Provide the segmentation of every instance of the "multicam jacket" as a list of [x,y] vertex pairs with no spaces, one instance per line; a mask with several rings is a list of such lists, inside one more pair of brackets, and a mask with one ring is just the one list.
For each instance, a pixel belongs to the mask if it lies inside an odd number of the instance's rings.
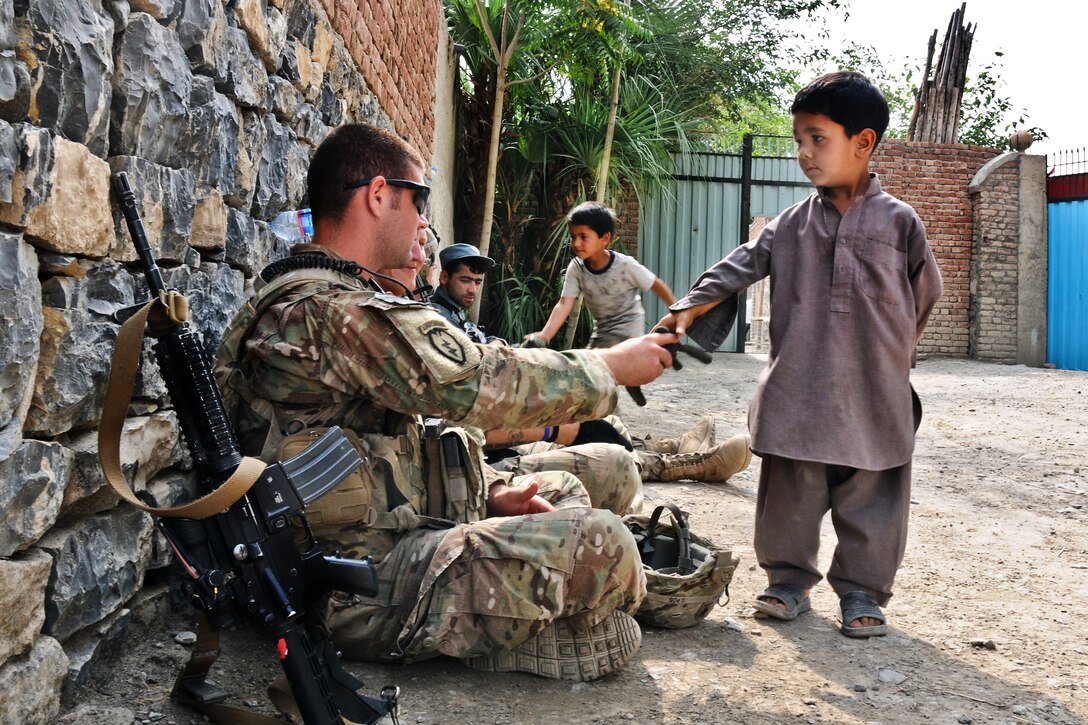
[[[360,452],[366,457],[362,478],[315,503],[316,533],[323,542],[350,556],[371,555],[379,562],[405,532],[415,528],[427,507],[420,413],[486,429],[536,426],[603,417],[616,406],[616,385],[606,365],[594,352],[557,351],[474,344],[428,305],[382,293],[349,272],[309,267],[284,274],[263,286],[230,323],[218,351],[215,375],[244,452],[269,459],[277,456],[281,438],[336,424],[358,435]],[[446,515],[462,523],[484,517],[487,488],[500,475],[484,467],[476,439],[458,430],[470,450],[468,500],[447,504]],[[325,266],[337,258],[319,246],[298,245],[291,254],[323,257]]]

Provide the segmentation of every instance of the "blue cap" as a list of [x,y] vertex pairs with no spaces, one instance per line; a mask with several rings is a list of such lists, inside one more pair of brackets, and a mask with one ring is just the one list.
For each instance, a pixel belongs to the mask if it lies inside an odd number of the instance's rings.
[[489,257],[482,255],[479,249],[472,245],[465,243],[457,243],[447,247],[440,251],[439,255],[441,266],[445,268],[452,263],[464,260],[475,259],[481,260],[486,267],[489,268],[495,265],[495,261]]

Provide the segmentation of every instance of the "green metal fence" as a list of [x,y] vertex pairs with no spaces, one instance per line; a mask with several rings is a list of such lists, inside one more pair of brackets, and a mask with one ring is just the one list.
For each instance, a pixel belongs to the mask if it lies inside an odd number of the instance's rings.
[[[643,200],[639,229],[639,259],[669,285],[678,297],[683,295],[702,272],[748,240],[750,226],[754,218],[773,216],[812,193],[812,187],[795,162],[793,139],[788,137],[747,136],[739,153],[698,153],[674,156],[674,177],[661,192]],[[737,334],[748,326],[743,296],[737,323],[720,350],[744,352],[744,334]],[[643,295],[647,321],[651,325],[667,312],[662,302],[653,294]]]

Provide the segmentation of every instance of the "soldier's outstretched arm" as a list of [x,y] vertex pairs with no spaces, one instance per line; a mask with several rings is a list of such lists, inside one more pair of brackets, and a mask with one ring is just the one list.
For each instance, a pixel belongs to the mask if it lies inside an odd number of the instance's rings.
[[[527,428],[601,418],[614,409],[621,386],[646,384],[659,376],[672,357],[663,346],[677,341],[675,334],[653,334],[627,341],[612,349],[559,351],[474,344],[430,307],[409,301],[353,292],[332,296],[321,305],[305,301],[292,310],[292,319],[277,325],[306,324],[317,333],[308,348],[324,352],[315,365],[313,378],[342,389],[349,398],[356,392],[384,407],[406,413],[440,417],[485,429]],[[284,355],[304,355],[296,347],[278,346]],[[311,318],[323,321],[312,325]]]
[[640,337],[626,340],[612,347],[598,352],[608,367],[619,386],[639,386],[655,380],[672,363],[672,356],[664,346],[679,341],[679,337],[672,333],[654,333]]

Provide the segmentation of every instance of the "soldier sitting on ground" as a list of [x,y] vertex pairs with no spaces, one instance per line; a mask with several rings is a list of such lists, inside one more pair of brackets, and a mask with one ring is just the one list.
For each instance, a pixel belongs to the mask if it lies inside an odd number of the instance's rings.
[[633,537],[614,512],[592,508],[585,487],[572,475],[554,471],[517,478],[464,464],[475,460],[473,437],[454,429],[440,443],[453,451],[440,471],[422,452],[420,413],[487,429],[601,418],[614,410],[620,387],[650,383],[672,362],[665,345],[678,341],[675,335],[646,335],[607,350],[560,352],[474,344],[427,305],[377,290],[370,270],[408,266],[415,235],[427,226],[424,163],[418,152],[394,134],[363,124],[348,124],[331,132],[314,153],[307,181],[315,229],[314,244],[294,246],[291,256],[262,271],[263,285],[227,329],[218,353],[217,379],[244,453],[271,457],[295,436],[304,437],[333,424],[356,436],[365,461],[356,478],[319,500],[322,518],[311,522],[321,543],[348,556],[375,558],[379,592],[374,598],[333,592],[318,615],[345,656],[357,659],[410,662],[447,654],[489,671],[525,671],[547,677],[588,681],[622,668],[637,652],[642,634],[632,618],[645,593],[645,578]]
[[[517,476],[544,471],[561,471],[575,475],[587,490],[592,507],[607,509],[622,514],[639,511],[642,495],[637,459],[628,452],[632,447],[631,441],[603,420],[564,425],[565,430],[581,430],[585,436],[599,428],[611,431],[612,436],[603,436],[598,433],[584,441],[566,441],[569,446],[553,452],[543,451],[523,457],[520,465],[503,465],[504,474]],[[412,248],[410,264],[400,268],[379,270],[376,281],[390,293],[412,296],[428,284],[423,270],[426,259],[423,247],[424,237],[421,233]],[[465,433],[474,437],[481,445],[480,455],[473,458],[472,465],[489,471],[491,476],[502,475],[485,461],[483,450],[485,435],[481,429],[468,428]],[[517,456],[517,452],[509,449],[507,456]],[[495,455],[495,461],[506,456]]]
[[[715,441],[715,422],[712,416],[703,416],[692,429],[675,439],[642,439],[631,436],[619,416],[609,415],[604,419],[530,429],[486,432],[487,461],[498,471],[521,475],[545,471],[566,471],[578,477],[591,493],[601,492],[602,498],[594,500],[593,505],[617,510],[616,492],[625,498],[633,486],[640,493],[631,502],[630,512],[638,512],[641,502],[641,488],[636,482],[693,480],[708,483],[724,482],[748,466],[751,459],[748,434],[738,434],[719,444]],[[438,253],[443,269],[438,289],[430,301],[440,312],[451,311],[447,304],[438,302],[439,293],[447,289],[446,299],[458,299],[457,315],[444,315],[472,337],[471,330],[480,330],[464,317],[464,310],[474,302],[484,281],[484,271],[494,265],[493,261],[468,244],[455,244]],[[380,270],[397,281],[405,293],[410,294],[427,281],[419,279],[425,259],[422,247],[414,245],[412,264],[399,269]],[[463,275],[469,282],[456,281]]]

